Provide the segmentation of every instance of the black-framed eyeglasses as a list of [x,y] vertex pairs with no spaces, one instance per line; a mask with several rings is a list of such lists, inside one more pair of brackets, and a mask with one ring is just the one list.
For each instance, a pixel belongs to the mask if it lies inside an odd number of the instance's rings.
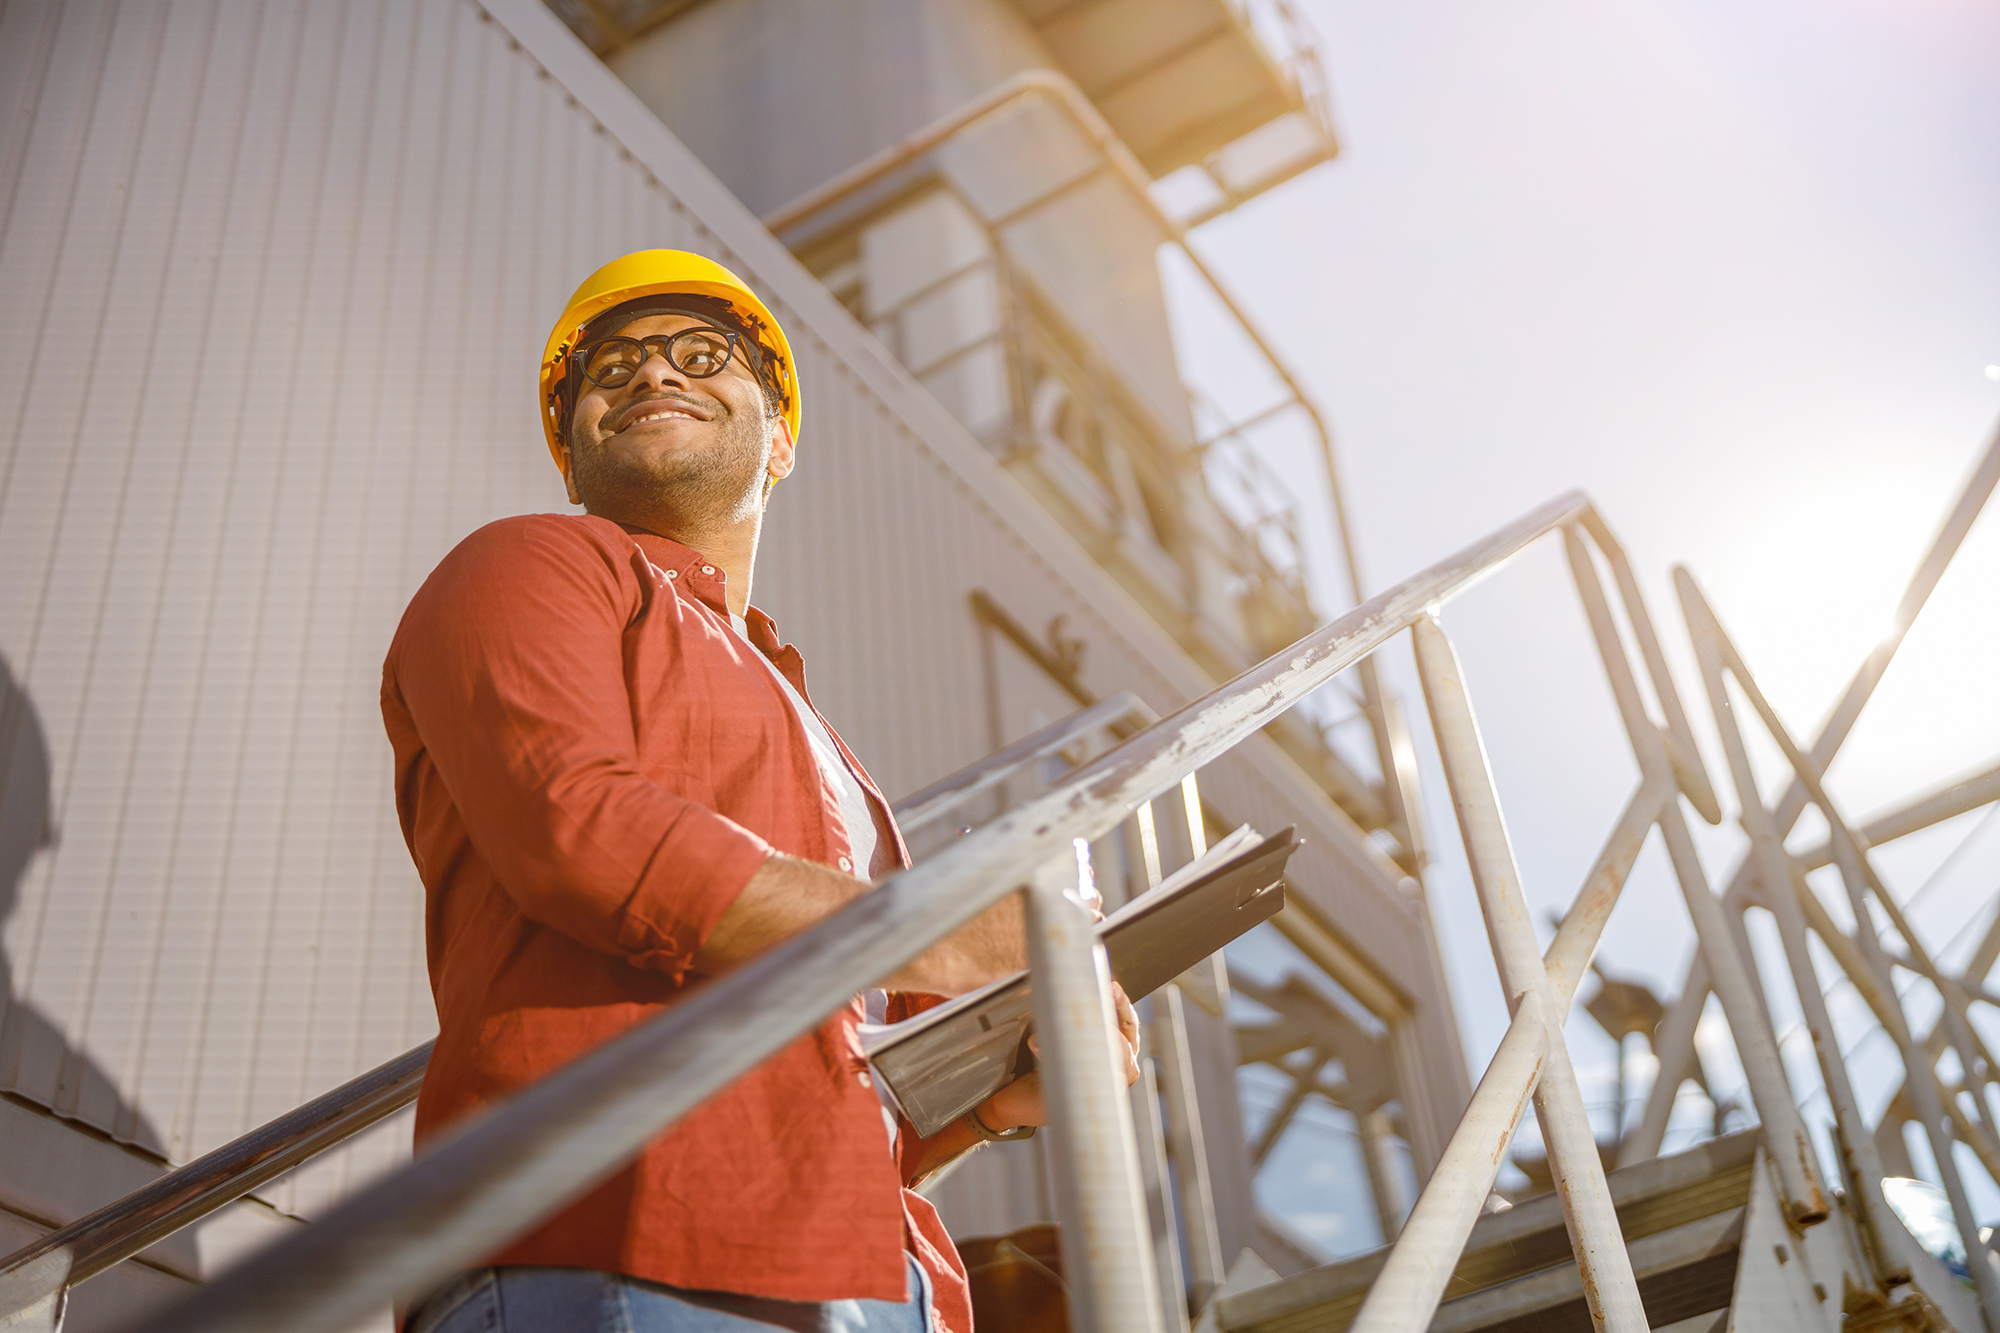
[[734,357],[757,375],[761,359],[747,339],[734,332],[707,326],[684,329],[674,333],[635,338],[615,334],[579,348],[573,355],[585,378],[602,388],[617,388],[629,382],[650,356],[662,356],[672,368],[691,378],[704,379],[720,374]]

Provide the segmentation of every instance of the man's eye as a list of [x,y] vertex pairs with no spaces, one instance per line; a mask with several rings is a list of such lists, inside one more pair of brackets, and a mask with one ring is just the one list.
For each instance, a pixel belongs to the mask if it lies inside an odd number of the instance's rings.
[[675,359],[685,372],[698,377],[711,375],[720,371],[727,361],[729,351],[727,341],[703,334],[690,334],[678,339],[675,345]]

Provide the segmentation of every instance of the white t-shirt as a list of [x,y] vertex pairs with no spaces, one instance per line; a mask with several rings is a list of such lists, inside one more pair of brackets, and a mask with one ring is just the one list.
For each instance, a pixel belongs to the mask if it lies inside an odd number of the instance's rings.
[[776,665],[751,643],[745,617],[731,613],[731,623],[752,654],[767,669],[783,691],[805,731],[824,778],[834,790],[848,837],[852,865],[841,867],[862,878],[872,879],[888,867],[877,864],[888,856],[891,842],[878,827],[873,804],[849,767],[825,725]]
[[[751,642],[745,617],[731,613],[730,622],[754,658],[763,663],[776,680],[806,732],[823,777],[834,790],[848,835],[853,873],[872,880],[887,870],[893,842],[877,825],[874,807],[822,721],[776,665]],[[886,1020],[886,992],[875,988],[864,995],[868,1022],[880,1023]],[[892,1155],[899,1129],[893,1109],[883,1087],[876,1085]]]

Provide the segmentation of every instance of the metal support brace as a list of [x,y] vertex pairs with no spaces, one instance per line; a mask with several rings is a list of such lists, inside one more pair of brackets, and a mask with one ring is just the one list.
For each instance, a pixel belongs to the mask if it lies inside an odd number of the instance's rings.
[[1698,948],[1688,969],[1681,995],[1673,1001],[1656,1031],[1654,1044],[1658,1067],[1639,1125],[1625,1137],[1617,1163],[1622,1168],[1657,1156],[1681,1085],[1696,1070],[1695,1036],[1710,990],[1706,965]]
[[[1900,599],[1890,627],[1857,670],[1808,753],[1822,773],[1827,770],[1889,666],[1900,645],[2000,481],[2000,430],[1996,430]],[[1806,805],[1804,786],[1794,780],[1775,807],[1775,824],[1781,837],[1789,834]],[[1725,901],[1735,902],[1753,877],[1754,855],[1746,854],[1726,880]],[[1658,1052],[1662,1066],[1683,1064],[1692,1052],[1693,1028],[1689,1028],[1685,1045]],[[1691,965],[1680,994],[1689,995],[1696,981]],[[1754,956],[1749,960],[1754,974]]]
[[1379,1106],[1356,1116],[1365,1167],[1384,1245],[1392,1243],[1397,1239],[1410,1206],[1394,1148],[1396,1137],[1393,1117],[1388,1107]]
[[1541,1006],[1549,1046],[1533,1098],[1593,1323],[1611,1333],[1645,1333],[1650,1328],[1621,1235],[1592,1130],[1561,1031],[1562,1011],[1553,1001],[1475,719],[1451,645],[1433,616],[1424,616],[1412,625],[1417,659],[1443,763],[1505,993],[1512,1008],[1532,994]]
[[1130,1105],[1122,1074],[1107,958],[1095,937],[1090,915],[1076,897],[1075,862],[1060,856],[1027,887],[1027,931],[1039,1060],[1054,1155],[1053,1183],[1072,1327],[1082,1333],[1161,1333],[1161,1309]]
[[[1738,949],[1723,910],[1710,889],[1674,789],[1691,787],[1690,763],[1673,764],[1667,737],[1687,733],[1686,717],[1673,708],[1675,723],[1663,734],[1648,717],[1595,568],[1576,525],[1564,528],[1566,553],[1622,720],[1643,776],[1642,790],[1660,788],[1665,798],[1655,807],[1657,821],[1696,932],[1702,960],[1737,1042],[1754,1103],[1767,1134],[1767,1150],[1778,1170],[1790,1222],[1805,1227],[1826,1218],[1829,1204],[1815,1168],[1813,1147],[1798,1114],[1762,1000],[1747,967],[1747,951]],[[1704,773],[1698,785],[1712,807],[1715,799]],[[1634,625],[1651,624],[1641,609],[1633,611]],[[1569,965],[1580,973],[1582,958]],[[1559,957],[1559,947],[1550,948],[1551,958]],[[1552,979],[1565,973],[1552,969]]]

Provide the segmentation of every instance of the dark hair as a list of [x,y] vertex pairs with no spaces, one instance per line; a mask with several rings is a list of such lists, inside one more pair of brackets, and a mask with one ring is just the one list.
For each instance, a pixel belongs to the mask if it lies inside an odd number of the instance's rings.
[[[752,354],[752,372],[762,391],[767,413],[774,418],[785,415],[791,400],[783,385],[781,368],[786,360],[761,337],[762,321],[744,313],[724,298],[692,293],[668,293],[641,297],[615,305],[592,319],[579,333],[576,346],[583,347],[600,338],[607,337],[636,320],[654,315],[675,314],[699,318],[740,336]],[[578,396],[566,366],[562,383],[564,431],[568,431]]]

